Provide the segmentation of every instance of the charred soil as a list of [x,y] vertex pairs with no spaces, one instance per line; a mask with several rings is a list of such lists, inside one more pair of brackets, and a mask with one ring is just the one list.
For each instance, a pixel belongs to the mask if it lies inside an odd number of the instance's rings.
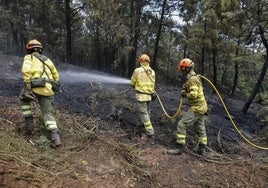
[[[181,114],[175,119],[169,120],[163,112],[158,101],[150,102],[151,116],[156,134],[154,138],[144,139],[141,136],[144,130],[139,120],[135,106],[134,91],[129,85],[106,84],[95,82],[68,83],[62,80],[62,91],[55,95],[55,115],[61,132],[62,146],[56,149],[50,146],[41,118],[41,114],[38,105],[33,102],[34,118],[36,126],[34,135],[30,137],[23,136],[23,123],[18,96],[22,87],[22,83],[20,79],[20,66],[22,58],[0,54],[1,79],[0,84],[0,120],[1,124],[0,131],[0,187],[120,187],[237,187],[268,187],[268,152],[254,147],[244,141],[233,127],[216,95],[206,86],[206,95],[210,109],[207,115],[206,125],[208,137],[208,146],[206,156],[200,156],[195,151],[197,144],[194,129],[190,128],[187,133],[187,146],[185,152],[181,155],[168,155],[166,151],[175,147],[175,134],[177,122],[187,109],[186,100],[183,104]],[[261,105],[252,104],[248,112],[244,114],[240,112],[244,102],[243,100],[225,97],[224,100],[240,131],[250,140],[258,145],[267,147],[268,144],[258,139],[261,132],[256,114]],[[176,112],[180,99],[178,87],[159,84],[157,91],[167,111],[171,116]],[[73,69],[74,67],[66,65],[58,65],[58,70]]]

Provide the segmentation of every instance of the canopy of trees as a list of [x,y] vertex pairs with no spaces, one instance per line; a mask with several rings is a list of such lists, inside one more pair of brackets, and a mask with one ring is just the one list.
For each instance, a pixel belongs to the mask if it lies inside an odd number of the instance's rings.
[[249,98],[243,109],[245,113],[260,88],[267,88],[265,77],[267,71],[268,61],[268,0],[198,0],[161,0],[112,0],[108,1],[102,0],[29,0],[25,1],[19,0],[12,1],[2,0],[0,4],[0,44],[2,52],[17,55],[23,55],[26,42],[30,39],[36,38],[42,42],[46,53],[50,53],[53,58],[65,62],[126,77],[130,76],[137,65],[137,56],[146,52],[151,58],[151,65],[156,71],[159,81],[173,83],[178,79],[177,68],[177,61],[185,56],[193,59],[196,65],[197,72],[211,79],[216,86],[226,93],[232,95],[245,96]]

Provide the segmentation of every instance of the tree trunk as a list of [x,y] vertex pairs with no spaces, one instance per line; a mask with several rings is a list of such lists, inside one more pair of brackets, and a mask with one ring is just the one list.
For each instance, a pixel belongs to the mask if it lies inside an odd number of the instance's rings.
[[[140,33],[139,25],[142,12],[141,13],[142,5],[141,3],[136,3],[138,4],[134,5],[135,3],[134,2],[136,1],[132,0],[131,3],[131,7],[130,18],[133,17],[135,17],[133,29],[134,32],[133,41],[129,41],[132,42],[133,42],[132,49],[129,53],[128,66],[128,75],[130,78],[136,66],[136,59],[138,46],[138,42]],[[135,9],[134,6],[136,7]]]
[[236,89],[238,84],[238,80],[239,68],[237,60],[235,63],[235,71],[233,83],[232,91],[231,92],[231,96],[234,96],[235,94]]
[[97,69],[98,70],[99,63],[101,55],[100,44],[99,37],[100,39],[99,28],[97,25],[98,25],[96,22],[96,27],[95,31],[96,30],[94,34],[94,60],[92,66],[93,69]]
[[[170,58],[171,50],[171,46],[170,44],[168,47],[168,53],[167,64],[168,62],[167,66],[166,77],[166,81],[169,82],[170,78],[170,71],[169,73],[170,69],[170,66],[171,68],[170,63]],[[172,40],[172,30],[170,33],[170,38],[169,42],[171,45]]]
[[264,62],[262,70],[258,80],[256,84],[252,93],[247,101],[244,105],[242,109],[242,112],[245,113],[246,113],[251,104],[259,90],[259,88],[260,88],[266,74],[268,65],[268,59],[266,58],[265,62]]
[[217,74],[218,74],[216,62],[216,58],[217,54],[215,46],[213,49],[213,81],[216,88],[218,83],[217,82]]
[[[205,56],[205,48],[206,48],[204,44],[203,44],[202,48],[202,52],[200,53],[202,53],[201,58],[201,71],[200,69],[201,75],[204,75],[204,71],[205,67],[204,68]],[[207,20],[205,17],[204,24],[204,30],[205,34],[204,38],[207,38]]]
[[262,70],[257,82],[255,86],[253,91],[248,100],[244,105],[241,112],[246,113],[251,104],[259,90],[264,79],[267,71],[268,63],[268,42],[265,37],[265,33],[263,28],[260,25],[259,27],[260,35],[263,43],[266,49],[266,53],[265,62],[264,62]]
[[158,30],[156,38],[156,41],[154,49],[154,53],[152,63],[152,68],[156,70],[158,69],[158,67],[156,63],[158,54],[159,45],[160,37],[161,37],[161,33],[163,22],[165,10],[165,5],[166,7],[167,0],[164,0],[163,4],[162,9],[161,17],[159,21]]
[[65,13],[66,23],[65,21],[66,29],[66,62],[68,63],[72,63],[72,39],[71,22],[71,13],[70,0],[65,0]]
[[[237,60],[235,63],[235,72],[234,76],[233,85],[231,93],[231,96],[234,96],[235,94],[236,89],[238,84],[238,80],[239,68]],[[235,55],[236,54],[237,57],[239,54],[239,50],[237,47],[236,51]],[[240,44],[239,40],[237,46],[238,44],[238,48]]]

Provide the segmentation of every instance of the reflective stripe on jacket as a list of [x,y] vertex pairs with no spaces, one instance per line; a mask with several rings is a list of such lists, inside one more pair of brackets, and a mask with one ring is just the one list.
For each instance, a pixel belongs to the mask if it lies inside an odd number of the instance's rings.
[[188,79],[185,84],[186,89],[187,93],[186,97],[188,98],[189,106],[192,111],[197,112],[201,114],[203,114],[207,112],[207,103],[204,95],[203,88],[200,78],[198,77],[194,71],[192,71],[186,76]]
[[[30,83],[31,79],[40,78],[40,77],[45,78],[49,81],[54,81],[59,80],[59,75],[52,61],[48,58],[45,59],[45,64],[47,65],[43,65],[43,62],[38,59],[35,55],[39,53],[35,52],[33,54],[29,54],[25,55],[21,71],[23,77],[23,81],[25,84]],[[46,87],[42,87],[32,88],[33,92],[43,96],[50,96],[54,95],[54,93],[52,89],[52,85],[50,83],[46,83]],[[44,69],[45,67],[45,71],[44,73]]]
[[154,70],[152,70],[148,63],[144,62],[142,62],[140,67],[136,68],[133,73],[131,78],[130,85],[135,88],[136,92],[137,91],[136,95],[136,99],[139,101],[151,101],[151,95],[154,91],[155,85],[155,74]]

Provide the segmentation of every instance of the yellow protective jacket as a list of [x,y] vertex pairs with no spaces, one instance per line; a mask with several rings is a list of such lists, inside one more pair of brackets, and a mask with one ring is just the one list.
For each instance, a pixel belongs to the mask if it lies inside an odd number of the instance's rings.
[[187,93],[186,96],[188,98],[189,106],[192,111],[197,112],[201,114],[203,114],[207,112],[207,103],[204,95],[203,88],[202,84],[200,79],[192,69],[186,76],[187,80],[188,79],[184,85],[184,89],[185,89]]
[[135,88],[136,92],[136,99],[139,101],[151,101],[151,95],[154,91],[155,87],[155,72],[149,65],[149,63],[145,62],[141,62],[140,64],[141,66],[135,69],[131,77],[130,84],[131,86]]
[[[59,79],[59,75],[56,68],[51,60],[43,55],[38,53],[39,52],[33,52],[35,53],[25,55],[23,63],[21,70],[24,84],[29,84],[31,80],[31,79],[40,78],[46,78],[46,80],[51,81],[58,81]],[[45,87],[40,87],[32,88],[33,92],[43,96],[50,96],[54,95],[54,93],[52,89],[52,85],[48,82],[47,82]],[[45,64],[43,66],[43,62],[36,56],[39,56],[43,58]]]

